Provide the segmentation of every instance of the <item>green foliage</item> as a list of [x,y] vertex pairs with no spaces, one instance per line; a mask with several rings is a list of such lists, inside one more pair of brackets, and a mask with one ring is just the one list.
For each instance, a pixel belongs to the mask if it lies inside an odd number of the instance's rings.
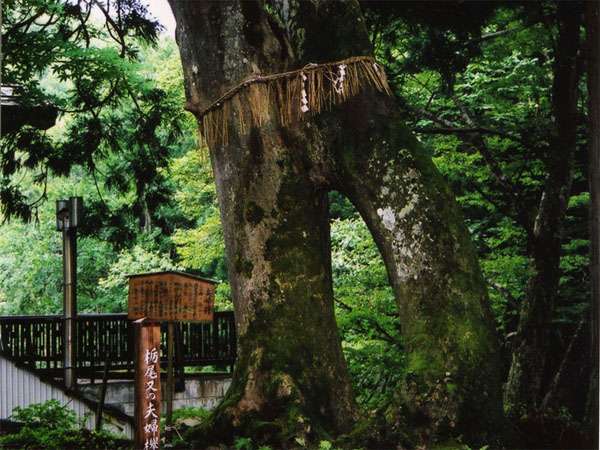
[[365,10],[378,57],[387,62],[387,68],[394,82],[401,83],[407,74],[417,73],[427,70],[433,70],[441,75],[445,88],[449,88],[453,85],[456,74],[461,72],[475,55],[479,54],[480,49],[477,43],[481,38],[483,26],[494,13],[499,3],[493,0],[482,2],[477,1],[464,3],[456,0],[450,0],[442,2],[405,1],[401,2],[374,2],[362,0],[361,4]]
[[183,407],[173,411],[173,422],[176,423],[181,420],[191,418],[202,420],[206,419],[209,416],[210,412],[204,408],[198,407]]
[[[70,167],[64,177],[48,172],[41,185],[34,169],[19,169],[19,188],[24,197],[39,199],[33,208],[35,221],[25,223],[15,220],[0,225],[0,314],[49,314],[62,312],[62,249],[60,233],[54,230],[54,199],[82,194],[85,206],[84,222],[78,233],[78,311],[83,312],[124,312],[126,302],[126,276],[134,273],[171,269],[189,269],[216,278],[226,278],[223,247],[210,165],[197,149],[194,119],[182,112],[183,86],[180,64],[175,42],[163,38],[156,48],[144,48],[137,52],[138,62],[111,56],[109,52],[99,51],[96,56],[108,58],[126,72],[136,87],[135,98],[123,98],[111,108],[102,109],[98,123],[102,136],[94,160],[94,172],[84,165]],[[184,245],[178,257],[171,235],[184,239],[186,231],[193,236],[195,223],[209,230],[204,246],[200,259],[188,258]],[[69,130],[76,129],[78,133],[90,128],[77,122],[83,115],[68,112],[47,134],[57,143],[74,143]],[[52,73],[43,76],[38,82],[50,92],[62,95],[65,85]],[[226,284],[218,287],[217,303],[220,308],[231,307],[229,288]],[[203,186],[207,193],[197,196],[197,189]],[[186,241],[197,251],[196,243],[190,238]],[[1,160],[7,164],[11,161],[4,154]]]
[[323,440],[319,442],[319,450],[334,450],[333,444],[329,441]]
[[34,404],[24,408],[18,407],[13,410],[10,419],[21,423],[22,427],[19,432],[0,437],[0,448],[39,449],[57,450],[80,449],[130,448],[130,442],[106,432],[93,432],[83,428],[83,422],[77,420],[74,412],[67,407],[63,406],[56,400],[50,400],[42,404]]
[[[130,168],[154,181],[154,175],[161,162],[160,129],[170,119],[169,133],[179,129],[175,125],[181,109],[170,108],[161,92],[138,77],[135,60],[141,45],[156,43],[158,24],[146,18],[146,9],[136,0],[70,3],[57,0],[9,0],[3,3],[3,53],[2,82],[20,85],[20,102],[25,105],[52,104],[63,116],[63,134],[55,136],[29,126],[3,133],[1,145],[0,200],[4,217],[17,216],[28,220],[39,202],[31,200],[18,183],[21,171],[36,173],[35,182],[43,186],[50,174],[67,175],[74,166],[79,166],[95,176],[98,171],[98,156],[113,152],[123,155],[140,154],[142,150],[152,148],[151,159],[138,158],[136,166],[129,158]],[[127,128],[127,146],[123,146],[123,137],[116,134],[123,128],[114,126],[117,120],[124,119],[136,125]],[[138,197],[145,198],[145,191],[141,193],[138,185]],[[44,83],[45,78],[53,81],[49,86]],[[127,113],[117,118],[115,112]],[[40,199],[47,198],[45,190]],[[104,17],[104,22],[93,17]]]
[[[182,436],[184,430],[188,428],[192,424],[197,424],[206,420],[210,415],[210,411],[200,407],[183,407],[173,411],[173,422],[176,432],[172,433],[169,444],[176,448],[186,447],[186,442]],[[161,418],[161,433],[163,433],[166,425],[166,419],[163,415]]]
[[[26,224],[16,221],[2,225],[0,231],[0,314],[48,314],[59,313],[62,309],[62,251],[61,234],[55,230],[54,213],[54,205],[47,203],[38,213],[39,224]],[[115,257],[114,251],[108,243],[93,237],[83,237],[78,240],[78,275],[79,295],[78,302],[79,310],[83,312],[98,311],[96,303],[99,295],[98,282],[107,272]],[[51,187],[61,189],[57,183],[53,183]]]
[[226,278],[226,264],[224,254],[224,243],[216,197],[214,181],[211,168],[208,159],[195,149],[174,160],[171,167],[172,178],[177,188],[175,198],[183,213],[187,217],[194,218],[194,227],[177,229],[173,236],[182,264],[198,269],[209,276],[221,279]]
[[[460,70],[454,72],[450,90],[442,72],[432,65],[419,65],[396,80],[397,91],[424,143],[434,151],[436,165],[450,182],[465,215],[467,223],[477,245],[482,268],[490,287],[490,295],[498,329],[505,336],[516,331],[518,310],[526,297],[527,285],[532,276],[531,261],[531,237],[548,170],[547,158],[553,137],[549,130],[553,130],[555,119],[551,104],[553,74],[555,29],[537,21],[534,10],[504,5],[482,23],[482,37],[474,40],[479,50],[470,54]],[[588,243],[586,229],[588,197],[584,171],[585,157],[583,135],[576,151],[573,189],[564,231],[559,304],[555,320],[576,323],[588,300],[587,291]],[[379,45],[393,45],[396,52],[390,62],[392,71],[397,66],[410,65],[412,44],[400,40],[392,42],[384,35]],[[548,3],[548,12],[553,11],[554,6]],[[460,130],[477,129],[470,134]]]
[[[549,23],[540,17],[556,17],[557,2],[503,2],[492,6],[492,14],[474,14],[461,37],[453,28],[460,20],[460,14],[438,18],[431,11],[438,6],[426,1],[422,6],[432,18],[433,27],[421,28],[428,19],[421,16],[411,17],[411,7],[387,16],[376,16],[371,25],[377,53],[385,62],[400,103],[404,107],[408,123],[433,155],[435,163],[450,184],[462,209],[476,245],[484,277],[488,281],[491,304],[502,345],[505,367],[510,366],[514,340],[527,335],[527,330],[519,334],[519,315],[534,290],[534,259],[544,253],[536,246],[542,218],[538,215],[542,201],[556,184],[551,177],[554,158],[561,158],[565,143],[557,141],[557,115],[562,106],[552,103],[561,95],[556,91],[558,22]],[[589,295],[588,187],[586,179],[585,109],[582,105],[576,122],[577,142],[573,150],[573,180],[566,217],[560,225],[560,279],[556,299],[542,307],[549,318],[534,326],[548,329],[547,347],[553,349],[544,367],[539,369],[548,381],[555,376],[577,324],[588,317]],[[585,395],[573,389],[572,373],[562,379],[559,397],[581,412]],[[569,364],[587,365],[583,353],[569,355]],[[583,83],[578,87],[581,105],[586,104]],[[473,2],[461,12],[478,9],[480,2]],[[435,44],[439,52],[430,53],[430,44]],[[481,29],[469,31],[469,25],[474,23]],[[387,5],[392,9],[402,9],[403,5]],[[457,7],[454,1],[441,8]],[[571,164],[565,157],[557,164]],[[582,378],[577,381],[587,385],[588,379]],[[455,49],[454,56],[445,51]]]
[[364,222],[355,215],[345,220],[334,220],[331,225],[332,263],[334,278],[334,293],[336,304],[336,315],[343,341],[343,348],[354,385],[358,403],[366,409],[376,409],[390,402],[394,394],[394,388],[404,376],[406,369],[406,364],[402,351],[402,343],[395,299],[388,282],[386,270],[378,250]]
[[[38,223],[24,223],[15,220],[0,227],[0,314],[55,314],[62,312],[62,251],[61,234],[55,230],[54,205],[47,203],[38,211]],[[120,250],[100,237],[86,236],[78,237],[78,311],[83,312],[124,312],[127,298],[126,275],[157,270],[181,269],[169,256],[161,251],[154,242],[157,231],[147,235],[143,234],[128,248]],[[55,193],[70,189],[83,184],[72,177],[66,180],[54,179],[49,186]]]
[[244,437],[240,437],[235,440],[234,445],[234,449],[237,450],[253,450],[254,446],[251,438]]
[[169,270],[181,270],[181,267],[174,264],[172,260],[166,255],[155,252],[149,251],[138,244],[132,248],[120,252],[115,263],[110,266],[107,276],[99,280],[98,282],[102,299],[97,305],[105,312],[126,312],[128,287],[127,278],[128,275]]
[[217,287],[215,303],[218,309],[232,309],[230,287],[227,281],[227,261],[225,255],[224,241],[216,195],[216,189],[210,163],[205,152],[194,149],[173,160],[170,167],[171,175],[176,190],[174,198],[185,217],[190,218],[189,222],[192,226],[181,227],[176,229],[172,236],[172,240],[176,247],[180,264],[189,269],[197,270],[209,277],[219,280],[225,280]]
[[42,404],[34,404],[27,407],[16,407],[11,414],[11,419],[25,424],[30,426],[47,428],[52,427],[67,429],[75,428],[77,424],[75,413],[71,410],[63,406],[56,400],[51,400]]

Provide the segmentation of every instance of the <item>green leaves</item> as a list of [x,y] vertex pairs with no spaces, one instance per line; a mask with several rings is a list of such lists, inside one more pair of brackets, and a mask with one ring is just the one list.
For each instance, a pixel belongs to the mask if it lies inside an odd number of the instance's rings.
[[385,266],[365,224],[355,213],[347,219],[335,219],[331,224],[332,264],[334,279],[334,295],[336,306],[336,315],[343,343],[343,348],[356,392],[359,404],[366,409],[380,408],[392,400],[394,388],[404,378],[406,365],[402,350],[402,341],[394,296],[389,285]]
[[138,244],[131,249],[122,251],[118,256],[115,262],[109,267],[107,275],[98,281],[100,295],[94,306],[100,311],[105,312],[125,312],[127,307],[127,297],[128,287],[127,276],[134,274],[170,270],[180,270],[183,268],[175,264],[168,255],[161,254],[146,250]]
[[11,414],[11,418],[16,421],[26,423],[32,426],[38,426],[52,428],[72,429],[76,427],[76,420],[75,413],[70,409],[64,407],[56,400],[51,400],[42,404],[36,404],[26,407],[16,407]]
[[[183,83],[177,48],[172,40],[162,40],[156,49],[146,47],[138,54],[139,62],[122,57],[117,47],[93,37],[89,47],[84,43],[64,49],[67,57],[54,63],[54,69],[35,81],[65,107],[82,107],[63,114],[58,126],[45,133],[28,126],[11,135],[3,135],[0,188],[0,204],[4,218],[18,217],[33,222],[25,224],[17,221],[2,226],[0,237],[0,313],[60,313],[62,309],[62,262],[60,236],[54,229],[54,199],[82,194],[85,199],[85,221],[79,232],[78,308],[80,312],[123,312],[127,299],[126,274],[174,268],[200,270],[206,275],[226,280],[223,243],[210,164],[197,148],[195,121],[183,111]],[[218,287],[217,301],[220,307],[231,306],[227,284]],[[180,255],[176,254],[172,235],[177,236]],[[83,86],[85,96],[78,95]]]
[[166,98],[163,92],[138,74],[139,68],[135,61],[139,54],[139,45],[157,43],[158,23],[148,18],[146,8],[138,0],[111,0],[100,2],[85,1],[73,3],[60,0],[23,0],[5,2],[3,6],[3,56],[2,83],[15,83],[21,87],[20,106],[52,104],[61,111],[65,133],[48,134],[42,130],[31,128],[17,130],[13,133],[3,132],[0,144],[4,195],[0,196],[4,217],[17,216],[26,220],[31,218],[32,199],[20,191],[16,183],[20,170],[35,170],[45,175],[39,177],[39,183],[44,184],[48,173],[65,177],[74,166],[81,166],[95,175],[98,168],[97,160],[109,154],[127,154],[127,150],[138,150],[129,161],[147,161],[146,165],[138,168],[136,175],[148,173],[147,185],[153,183],[158,167],[164,167],[166,149],[177,136],[178,122],[181,118],[180,108]]
[[23,408],[19,407],[15,408],[11,415],[11,419],[22,423],[22,427],[18,433],[7,435],[0,437],[0,446],[4,448],[37,449],[43,448],[52,450],[81,449],[129,448],[129,442],[103,431],[99,432],[92,432],[84,428],[82,421],[77,419],[72,409],[62,405],[56,400],[50,400],[41,404],[33,404]]

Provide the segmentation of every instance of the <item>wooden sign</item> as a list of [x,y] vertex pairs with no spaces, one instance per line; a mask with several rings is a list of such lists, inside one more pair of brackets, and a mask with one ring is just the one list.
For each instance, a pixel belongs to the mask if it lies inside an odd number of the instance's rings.
[[135,341],[135,419],[136,423],[135,438],[135,450],[158,450],[160,445],[160,409],[161,405],[160,372],[160,322],[150,322],[144,319],[134,321]]
[[216,282],[181,272],[170,271],[129,276],[128,318],[133,320],[144,318],[161,321],[212,321],[213,317],[215,289]]

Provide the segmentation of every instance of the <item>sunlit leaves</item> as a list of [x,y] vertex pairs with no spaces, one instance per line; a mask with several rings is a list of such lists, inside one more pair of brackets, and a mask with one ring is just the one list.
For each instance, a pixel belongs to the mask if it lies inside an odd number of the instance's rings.
[[96,305],[99,311],[106,312],[122,312],[126,311],[127,303],[127,292],[128,286],[127,279],[127,275],[168,270],[181,270],[181,267],[175,264],[168,255],[158,253],[147,250],[141,246],[137,245],[130,249],[124,250],[119,253],[115,262],[109,267],[107,275],[98,282],[101,295]]
[[394,388],[404,375],[405,360],[402,351],[402,341],[394,296],[389,285],[386,270],[379,252],[365,224],[359,217],[353,216],[342,220],[338,219],[333,221],[331,227],[332,255],[332,264],[334,279],[334,296],[336,304],[336,314],[343,340],[343,346],[360,404],[367,408],[379,407],[391,400]]
[[[20,169],[37,169],[43,165],[56,175],[66,176],[72,167],[80,165],[92,173],[98,168],[95,159],[109,151],[115,152],[128,148],[123,142],[123,134],[137,134],[137,142],[154,143],[152,150],[160,155],[164,142],[156,143],[159,139],[150,140],[167,121],[165,137],[172,140],[177,136],[179,113],[174,113],[173,104],[164,107],[165,99],[161,92],[138,75],[135,61],[141,46],[156,43],[159,24],[148,17],[146,9],[138,0],[111,0],[70,2],[62,0],[21,0],[4,2],[2,29],[3,56],[2,77],[3,83],[15,83],[21,87],[20,105],[39,105],[52,104],[63,113],[61,126],[66,126],[66,134],[47,133],[32,128],[16,131],[17,136],[3,134],[2,143],[3,184],[17,190],[15,175]],[[107,127],[115,110],[123,110],[129,103],[140,104],[139,111],[131,112],[137,117],[130,119],[137,124],[117,137],[112,128]],[[30,218],[27,208],[33,200],[24,195],[4,195],[1,200],[21,202],[2,204],[5,216],[16,215],[22,218]],[[13,157],[18,153],[29,155],[24,158]]]

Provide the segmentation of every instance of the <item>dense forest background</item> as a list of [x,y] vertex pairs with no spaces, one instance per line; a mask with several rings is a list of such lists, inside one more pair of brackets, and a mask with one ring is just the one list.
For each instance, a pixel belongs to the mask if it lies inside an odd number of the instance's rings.
[[[557,423],[556,433],[578,433],[589,427],[592,408],[590,341],[590,265],[588,160],[586,131],[587,97],[583,42],[585,36],[578,23],[571,43],[565,43],[567,17],[578,2],[466,3],[457,15],[438,2],[425,7],[410,1],[402,12],[381,1],[365,6],[377,57],[384,65],[408,123],[452,187],[476,245],[489,294],[501,348],[505,382],[529,319],[536,314],[527,308],[537,300],[535,290],[554,276],[539,281],[539,261],[553,257],[543,251],[553,246],[538,235],[546,222],[543,203],[555,187],[566,192],[564,211],[554,211],[550,233],[559,233],[556,288],[533,322],[544,330],[544,356],[538,388],[544,414]],[[128,51],[99,17],[92,17],[78,39],[61,35],[71,19],[63,10],[61,22],[24,29],[20,22],[26,10],[41,5],[63,8],[58,2],[4,2],[5,21],[3,82],[19,83],[59,107],[58,124],[43,133],[26,128],[3,137],[0,193],[3,209],[0,230],[0,314],[57,314],[62,308],[61,236],[55,229],[54,200],[74,195],[84,196],[86,219],[79,238],[79,312],[124,312],[127,274],[172,268],[196,272],[222,281],[218,289],[217,308],[232,309],[223,240],[210,160],[198,136],[194,116],[183,111],[184,97],[181,64],[174,39],[132,24]],[[358,402],[364,410],[383,417],[394,402],[394,387],[413,370],[406,361],[394,297],[381,256],[360,216],[343,195],[330,195],[336,315]],[[573,146],[560,142],[560,112],[561,76],[557,58],[567,59],[565,46],[573,45],[574,97]],[[56,54],[36,60],[37,50],[27,55],[10,45],[39,49],[42,42]]]

